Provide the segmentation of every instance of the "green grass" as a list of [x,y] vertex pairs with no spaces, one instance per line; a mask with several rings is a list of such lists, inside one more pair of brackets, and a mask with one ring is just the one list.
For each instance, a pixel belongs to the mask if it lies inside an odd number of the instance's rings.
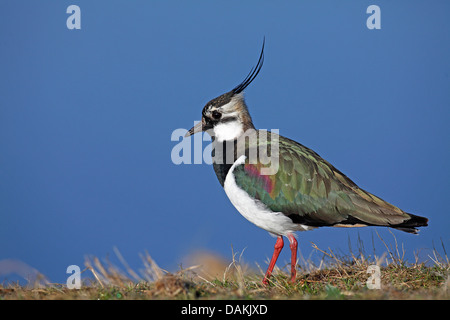
[[[43,285],[38,283],[22,286],[13,283],[0,285],[0,299],[34,299],[38,300],[55,299],[119,300],[128,299],[233,299],[401,299],[449,299],[450,279],[449,275],[450,265],[443,245],[445,255],[441,255],[434,249],[429,261],[420,263],[416,261],[411,263],[404,260],[404,252],[400,252],[395,240],[395,246],[386,246],[387,253],[381,257],[366,256],[360,249],[357,255],[352,253],[346,256],[338,256],[331,249],[323,250],[312,244],[314,248],[322,257],[319,263],[304,260],[298,267],[296,283],[289,283],[288,265],[281,268],[276,267],[267,287],[262,284],[263,268],[252,269],[246,264],[241,262],[242,256],[232,253],[232,261],[228,263],[211,254],[203,254],[196,260],[199,264],[184,268],[175,273],[169,273],[160,268],[148,254],[141,256],[144,268],[138,273],[131,269],[117,250],[116,254],[122,264],[122,270],[111,263],[106,263],[95,257],[86,259],[83,275],[84,282],[81,289],[68,289],[65,284],[47,284]],[[370,275],[367,271],[369,264],[380,266],[381,276],[381,289],[369,289],[366,283]],[[89,273],[92,277],[86,279]]]

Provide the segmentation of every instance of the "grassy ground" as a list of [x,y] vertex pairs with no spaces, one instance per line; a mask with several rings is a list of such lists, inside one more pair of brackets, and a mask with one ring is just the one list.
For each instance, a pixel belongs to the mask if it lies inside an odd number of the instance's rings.
[[[194,259],[198,264],[174,273],[169,273],[158,267],[148,254],[142,256],[144,269],[140,270],[140,275],[130,268],[117,251],[116,254],[122,264],[122,270],[110,263],[103,263],[96,257],[86,259],[83,278],[89,274],[93,277],[85,280],[80,289],[68,289],[65,284],[49,284],[35,283],[34,285],[22,286],[15,284],[0,285],[0,298],[5,300],[14,299],[83,299],[96,300],[149,299],[317,299],[449,299],[450,279],[449,275],[450,267],[447,255],[439,255],[435,250],[427,263],[405,262],[396,245],[394,248],[386,246],[387,254],[381,257],[367,257],[361,251],[356,255],[352,253],[347,256],[337,256],[332,250],[322,250],[313,244],[314,248],[323,256],[318,264],[307,261],[298,267],[297,280],[294,284],[289,282],[288,266],[276,268],[268,286],[264,286],[261,282],[263,273],[262,269],[254,270],[240,262],[241,258],[234,254],[231,262],[227,263],[220,258],[210,254],[200,254]],[[367,283],[371,274],[367,272],[370,265],[379,265],[381,289],[369,289]]]

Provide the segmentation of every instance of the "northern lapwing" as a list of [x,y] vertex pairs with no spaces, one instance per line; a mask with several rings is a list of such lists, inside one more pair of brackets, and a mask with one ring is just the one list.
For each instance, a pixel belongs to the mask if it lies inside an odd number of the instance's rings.
[[255,129],[243,96],[243,91],[256,77],[260,71],[264,60],[264,41],[257,65],[250,72],[243,82],[230,91],[208,102],[202,110],[202,120],[186,133],[186,137],[205,130],[211,135],[213,167],[219,181],[231,202],[246,219],[277,237],[273,255],[262,283],[267,284],[278,257],[284,245],[283,236],[288,238],[291,251],[291,281],[295,282],[296,272],[297,248],[296,231],[303,231],[325,226],[336,227],[386,226],[410,233],[418,233],[416,227],[427,226],[427,218],[408,213],[357,186],[354,182],[315,152],[299,143],[274,133]]

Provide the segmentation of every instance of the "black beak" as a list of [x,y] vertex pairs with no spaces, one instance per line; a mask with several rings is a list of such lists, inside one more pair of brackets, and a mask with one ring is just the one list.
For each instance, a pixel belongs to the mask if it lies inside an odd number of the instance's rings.
[[203,129],[204,129],[203,121],[199,122],[186,133],[185,137],[188,137],[196,133],[204,131]]

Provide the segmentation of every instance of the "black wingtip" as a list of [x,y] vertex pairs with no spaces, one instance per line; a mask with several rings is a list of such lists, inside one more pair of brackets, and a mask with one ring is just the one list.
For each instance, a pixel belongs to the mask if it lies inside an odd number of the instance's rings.
[[260,71],[262,67],[264,60],[264,56],[265,36],[263,39],[263,43],[260,56],[257,65],[253,68],[250,71],[246,78],[237,86],[233,89],[232,90],[233,94],[238,94],[242,92],[256,77]]
[[408,214],[411,218],[405,221],[400,224],[393,226],[392,227],[399,230],[410,233],[415,234],[417,234],[419,230],[415,228],[418,227],[424,227],[428,226],[428,219],[424,217],[408,213]]

